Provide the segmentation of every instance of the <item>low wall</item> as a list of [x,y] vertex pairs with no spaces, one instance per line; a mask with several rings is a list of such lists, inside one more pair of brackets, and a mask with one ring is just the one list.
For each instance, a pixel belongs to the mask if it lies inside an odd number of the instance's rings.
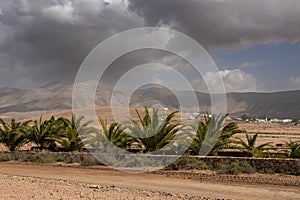
[[80,152],[60,152],[38,151],[16,151],[14,152],[0,152],[0,162],[11,161],[13,160],[23,162],[30,162],[51,163],[58,162],[73,163],[79,163],[83,165],[102,165],[99,161],[94,158],[90,153]]
[[202,160],[213,167],[215,167],[220,164],[227,165],[234,162],[248,162],[256,171],[269,172],[279,173],[290,174],[295,174],[300,175],[300,159],[278,158],[257,158],[237,157],[203,157],[198,159]]
[[[276,173],[291,174],[300,175],[300,159],[276,158],[258,158],[236,157],[210,157],[188,156],[184,156],[179,159],[189,162],[189,159],[203,161],[214,169],[221,165],[229,165],[235,162],[246,162],[250,164],[257,172],[272,173]],[[22,162],[36,162],[47,163],[56,162],[75,163],[79,163],[83,165],[103,165],[89,153],[85,152],[55,152],[41,151],[37,152],[29,151],[17,151],[15,152],[0,152],[0,162],[14,160]],[[144,155],[150,159],[158,158],[162,159],[169,157],[171,156],[150,156]]]

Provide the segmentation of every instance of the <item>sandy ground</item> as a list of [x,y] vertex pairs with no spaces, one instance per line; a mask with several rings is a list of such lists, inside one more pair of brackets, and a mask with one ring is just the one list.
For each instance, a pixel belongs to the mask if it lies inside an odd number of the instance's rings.
[[[13,199],[104,199],[124,199],[128,200],[157,199],[252,199],[299,199],[300,195],[300,185],[286,186],[270,184],[244,184],[240,182],[233,182],[227,181],[219,182],[205,181],[195,178],[190,180],[183,176],[178,178],[161,174],[131,174],[105,169],[98,169],[58,166],[46,164],[14,163],[0,163],[0,200]],[[280,182],[282,177],[288,179],[290,178],[300,182],[299,177],[283,176],[278,176],[278,178],[271,180]]]

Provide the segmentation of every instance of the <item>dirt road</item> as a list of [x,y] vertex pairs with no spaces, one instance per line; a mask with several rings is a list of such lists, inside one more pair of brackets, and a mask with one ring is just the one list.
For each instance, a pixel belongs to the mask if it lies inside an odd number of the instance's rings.
[[268,185],[256,185],[254,184],[248,185],[229,183],[221,183],[201,182],[196,179],[186,179],[166,177],[165,175],[145,174],[131,174],[109,170],[99,169],[88,169],[37,164],[9,163],[0,163],[0,199],[75,199],[127,199],[125,200],[135,199],[229,199],[300,199],[300,186],[291,187]]

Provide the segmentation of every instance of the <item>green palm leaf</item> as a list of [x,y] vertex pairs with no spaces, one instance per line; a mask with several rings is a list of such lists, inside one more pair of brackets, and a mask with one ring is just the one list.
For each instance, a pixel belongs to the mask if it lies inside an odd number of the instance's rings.
[[198,120],[195,124],[189,125],[195,133],[188,133],[193,140],[193,141],[189,149],[190,152],[195,155],[208,155],[206,154],[212,155],[216,154],[220,150],[226,148],[230,148],[232,143],[231,137],[235,134],[245,132],[240,130],[235,122],[231,122],[227,124],[224,124],[227,115],[220,115],[218,116],[214,115],[210,116],[207,112],[204,116],[204,120]]
[[62,124],[57,126],[59,126],[59,133],[61,134],[56,134],[58,137],[55,138],[55,141],[59,143],[66,151],[73,151],[80,150],[84,145],[82,141],[83,139],[87,138],[89,134],[95,132],[95,129],[89,126],[91,122],[92,121],[83,122],[85,123],[82,122],[84,118],[83,116],[76,117],[73,113],[71,119],[71,120],[62,117],[57,120],[57,124],[61,123]]
[[240,149],[245,152],[251,157],[259,155],[265,151],[263,150],[267,150],[266,149],[265,147],[269,146],[271,147],[272,142],[270,142],[264,143],[258,146],[256,145],[257,141],[257,140],[259,133],[257,133],[252,136],[250,135],[246,132],[246,141],[245,141],[240,138],[236,138],[236,143],[239,145],[234,148]]
[[30,121],[26,121],[22,123],[20,122],[16,122],[16,120],[14,119],[12,119],[10,124],[6,123],[5,121],[0,118],[0,143],[3,143],[10,151],[14,151],[18,149],[23,145],[28,142],[26,139],[26,132],[28,131],[29,127],[28,125]]
[[151,116],[148,107],[144,107],[144,115],[143,118],[136,108],[137,117],[138,115],[139,120],[138,122],[130,118],[127,123],[127,130],[129,131],[128,135],[129,134],[135,137],[140,145],[144,148],[146,152],[153,152],[161,149],[171,142],[174,138],[180,129],[179,124],[174,124],[170,122],[174,117],[176,115],[177,111],[171,113],[163,120],[159,119],[158,110],[154,108]]

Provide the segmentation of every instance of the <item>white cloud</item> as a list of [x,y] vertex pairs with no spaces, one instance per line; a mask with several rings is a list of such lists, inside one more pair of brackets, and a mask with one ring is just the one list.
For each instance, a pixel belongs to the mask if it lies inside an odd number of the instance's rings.
[[235,69],[233,70],[227,70],[219,71],[218,73],[214,73],[210,72],[206,74],[205,75],[205,79],[211,87],[219,87],[219,85],[216,85],[216,81],[218,76],[222,78],[225,86],[226,92],[249,92],[260,91],[261,89],[261,84],[257,83],[259,82],[254,76],[243,71],[239,69]]
[[75,20],[74,9],[70,1],[65,4],[61,5],[55,5],[51,7],[48,7],[43,10],[43,14],[46,18],[51,19],[58,22],[65,23],[73,23]]
[[295,77],[294,75],[293,77],[289,77],[287,81],[287,84],[288,88],[286,89],[293,90],[300,90],[300,76]]

